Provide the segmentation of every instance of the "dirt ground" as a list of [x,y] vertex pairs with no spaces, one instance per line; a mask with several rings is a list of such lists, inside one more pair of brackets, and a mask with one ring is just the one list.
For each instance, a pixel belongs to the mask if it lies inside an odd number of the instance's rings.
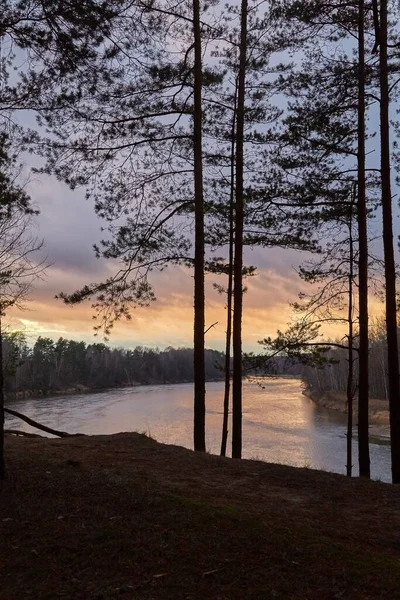
[[7,438],[8,479],[0,489],[0,600],[45,599],[98,600],[125,599],[248,600],[400,599],[400,488],[386,484],[346,478],[338,475],[252,461],[238,461],[159,444],[140,434],[120,434],[111,436],[75,437],[60,440]]

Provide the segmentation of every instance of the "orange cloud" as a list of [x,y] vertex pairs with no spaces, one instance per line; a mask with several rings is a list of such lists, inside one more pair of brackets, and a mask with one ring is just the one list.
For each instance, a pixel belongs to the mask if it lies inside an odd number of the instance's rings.
[[[189,270],[179,267],[174,267],[156,275],[157,301],[150,306],[131,309],[132,321],[123,320],[115,324],[110,340],[111,345],[128,347],[141,346],[193,346],[193,279]],[[55,338],[62,337],[84,340],[89,343],[96,341],[93,335],[93,311],[89,303],[71,307],[54,298],[54,292],[66,288],[65,273],[53,267],[48,279],[39,286],[25,311],[11,310],[7,318],[12,328],[25,331],[29,340],[33,340],[39,335]],[[257,343],[262,338],[275,335],[277,329],[285,329],[291,318],[290,302],[297,300],[299,289],[307,289],[293,270],[284,275],[270,269],[264,269],[256,276],[245,281],[248,288],[244,298],[243,331],[243,346],[245,351],[256,351],[260,348]],[[218,294],[212,287],[215,276],[207,276],[206,327],[216,323],[206,334],[206,346],[223,350],[225,345],[226,318],[225,297]],[[345,332],[345,325],[325,328],[325,337],[342,337]],[[68,291],[76,290],[88,280],[81,274],[74,277]],[[382,314],[382,304],[375,298],[371,298],[371,314]]]
[[[131,312],[132,317],[131,321],[122,321],[115,324],[110,341],[111,345],[122,345],[128,347],[139,345],[160,346],[191,346],[193,342],[193,280],[189,271],[179,267],[170,269],[158,275],[156,290],[159,299],[150,306],[134,308]],[[61,336],[84,340],[88,342],[95,341],[93,335],[93,311],[89,303],[75,306],[68,306],[54,298],[54,290],[65,289],[65,274],[53,267],[48,279],[40,285],[24,311],[11,310],[7,318],[12,328],[25,331],[28,339],[33,339],[40,335],[56,338]],[[267,335],[273,335],[278,327],[284,327],[290,316],[289,300],[295,300],[296,283],[285,283],[282,277],[271,273],[262,275],[257,283],[255,277],[249,284],[249,290],[244,299],[243,335],[244,347],[248,350],[257,348],[257,340]],[[216,323],[208,332],[206,338],[207,346],[223,349],[226,326],[225,297],[218,294],[212,287],[213,278],[207,278],[206,326]],[[86,282],[83,275],[80,275],[73,280],[74,290]],[[268,278],[268,285],[264,288],[264,278]]]

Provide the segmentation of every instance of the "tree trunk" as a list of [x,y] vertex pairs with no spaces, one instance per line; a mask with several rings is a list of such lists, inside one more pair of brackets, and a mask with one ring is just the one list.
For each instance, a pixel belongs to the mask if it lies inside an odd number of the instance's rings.
[[369,417],[368,413],[369,401],[369,343],[368,320],[368,244],[365,167],[365,53],[364,26],[365,17],[364,0],[359,0],[358,31],[358,62],[359,66],[358,87],[358,200],[357,208],[359,245],[358,269],[359,273],[359,372],[358,395],[358,448],[359,470],[360,476],[370,478],[369,433]]
[[242,340],[243,276],[243,239],[244,217],[244,122],[245,88],[247,42],[247,13],[248,9],[247,0],[242,0],[241,9],[240,55],[239,62],[237,111],[236,128],[236,191],[235,214],[235,246],[234,269],[234,302],[233,325],[233,368],[232,391],[232,458],[241,458],[242,452]]
[[347,385],[347,453],[346,475],[352,477],[352,441],[353,419],[353,389],[354,369],[353,346],[354,339],[353,326],[353,278],[354,276],[353,269],[354,254],[353,241],[352,220],[353,202],[350,209],[349,224],[349,290],[348,313],[348,362]]
[[224,388],[223,419],[221,449],[220,456],[226,456],[226,452],[228,433],[229,407],[230,383],[230,357],[232,330],[232,304],[233,282],[234,237],[234,213],[235,191],[235,140],[237,92],[235,88],[234,107],[231,135],[231,181],[229,213],[229,247],[228,270],[227,303],[227,325],[226,336],[225,359],[225,383]]
[[0,314],[0,480],[4,480],[6,472],[5,468],[4,443],[4,423],[5,419],[4,406],[4,383],[3,360],[3,347],[2,324],[2,318]]
[[205,301],[204,278],[204,212],[203,179],[202,134],[202,52],[200,18],[200,0],[193,0],[194,65],[194,102],[193,125],[194,175],[195,225],[194,286],[194,450],[205,452],[205,359],[204,355],[205,345]]
[[380,90],[381,94],[380,109],[381,159],[383,235],[386,293],[385,297],[386,311],[386,328],[388,356],[389,401],[391,444],[392,478],[393,483],[400,483],[400,399],[399,376],[399,361],[397,331],[396,291],[396,280],[393,235],[390,153],[388,57],[388,27],[387,23],[388,15],[387,0],[380,0],[380,26],[379,30],[380,66]]

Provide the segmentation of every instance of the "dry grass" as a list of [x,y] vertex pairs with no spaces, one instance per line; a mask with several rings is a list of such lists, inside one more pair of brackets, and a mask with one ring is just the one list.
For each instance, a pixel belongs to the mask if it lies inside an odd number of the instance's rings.
[[390,485],[347,479],[342,476],[251,461],[234,461],[209,455],[199,455],[182,448],[161,445],[137,433],[58,440],[30,440],[10,439],[6,442],[10,476],[0,492],[0,600],[45,599],[183,599],[256,600],[393,599],[400,598],[400,490]]

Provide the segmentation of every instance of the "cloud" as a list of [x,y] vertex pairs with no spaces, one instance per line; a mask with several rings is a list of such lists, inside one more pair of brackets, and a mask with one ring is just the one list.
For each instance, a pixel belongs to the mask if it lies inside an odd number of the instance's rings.
[[[110,340],[111,344],[132,347],[139,345],[164,347],[169,346],[193,346],[193,279],[191,271],[182,267],[171,267],[160,273],[153,273],[152,277],[158,300],[148,307],[139,307],[131,310],[132,320],[116,323]],[[10,314],[10,319],[14,328],[25,330],[30,337],[42,335],[54,338],[62,336],[93,342],[93,311],[89,303],[71,307],[54,298],[54,294],[62,289],[74,289],[88,282],[83,272],[65,271],[54,266],[50,271],[48,278],[37,287],[26,310],[21,313],[14,309]],[[296,283],[270,270],[260,274],[249,281],[249,290],[244,299],[243,338],[245,350],[257,350],[257,340],[268,335],[273,335],[278,327],[284,327],[290,316],[288,301],[296,298]],[[226,318],[225,297],[217,293],[211,286],[216,277],[208,276],[207,281],[206,326],[217,323],[207,334],[206,339],[207,346],[223,350],[225,345]]]
[[[52,264],[45,280],[39,281],[25,312],[12,310],[8,319],[13,328],[24,330],[31,341],[39,335],[55,338],[64,337],[84,340],[89,343],[96,341],[93,335],[93,311],[89,302],[71,308],[53,297],[61,291],[72,292],[86,284],[103,280],[110,275],[115,267],[112,262],[95,259],[92,247],[102,237],[101,222],[96,216],[91,202],[85,200],[82,190],[72,191],[49,176],[30,182],[30,191],[41,212],[37,220],[38,235],[45,238],[46,252]],[[275,334],[277,329],[285,329],[291,317],[290,302],[297,300],[299,291],[310,290],[299,278],[295,270],[305,258],[304,253],[274,248],[259,249],[245,251],[245,264],[257,265],[257,275],[246,280],[247,292],[244,298],[243,331],[243,348],[247,351],[259,350],[258,340]],[[192,270],[175,266],[164,270],[151,272],[150,278],[158,300],[149,307],[133,309],[131,321],[122,321],[116,324],[110,340],[111,345],[130,347],[138,345],[151,346],[193,346],[193,283]],[[227,283],[225,278],[206,275],[206,326],[217,323],[206,335],[206,346],[223,350],[225,346],[226,317],[225,298],[213,289],[213,282]],[[382,313],[382,304],[371,298],[371,314]],[[344,327],[329,329],[327,335],[343,335]]]
[[[116,324],[110,339],[111,345],[131,348],[139,345],[152,347],[193,346],[193,278],[190,270],[179,267],[171,267],[161,273],[155,273],[153,279],[158,299],[151,306],[132,309],[130,321],[123,320]],[[82,273],[75,274],[71,270],[66,281],[64,271],[53,268],[52,277],[37,288],[25,311],[12,310],[8,318],[13,328],[24,330],[31,341],[40,334],[55,339],[61,336],[93,343],[96,339],[93,334],[93,310],[88,302],[74,307],[65,305],[62,301],[54,299],[53,286],[57,286],[57,292],[64,282],[64,290],[68,282],[78,287],[86,281]],[[295,301],[302,283],[294,272],[284,275],[271,269],[266,269],[247,281],[249,290],[244,297],[243,330],[243,347],[245,351],[259,351],[258,340],[276,334],[277,329],[285,329],[291,318],[290,302]],[[206,334],[206,346],[222,350],[225,346],[226,316],[225,298],[212,288],[213,277],[208,277],[206,289],[206,327],[216,323]],[[345,325],[325,327],[325,337],[344,336]],[[375,298],[371,298],[371,315],[382,314],[383,305]]]
[[45,244],[45,251],[50,261],[59,269],[71,270],[77,273],[81,272],[94,276],[101,273],[105,267],[96,259],[93,249],[93,244],[98,242],[105,235],[101,232],[101,228],[105,224],[95,214],[91,201],[85,199],[83,190],[72,191],[64,184],[46,176],[41,176],[41,180],[35,179],[29,184],[29,190],[35,205],[40,209],[40,215],[36,218],[38,235],[44,238]]

